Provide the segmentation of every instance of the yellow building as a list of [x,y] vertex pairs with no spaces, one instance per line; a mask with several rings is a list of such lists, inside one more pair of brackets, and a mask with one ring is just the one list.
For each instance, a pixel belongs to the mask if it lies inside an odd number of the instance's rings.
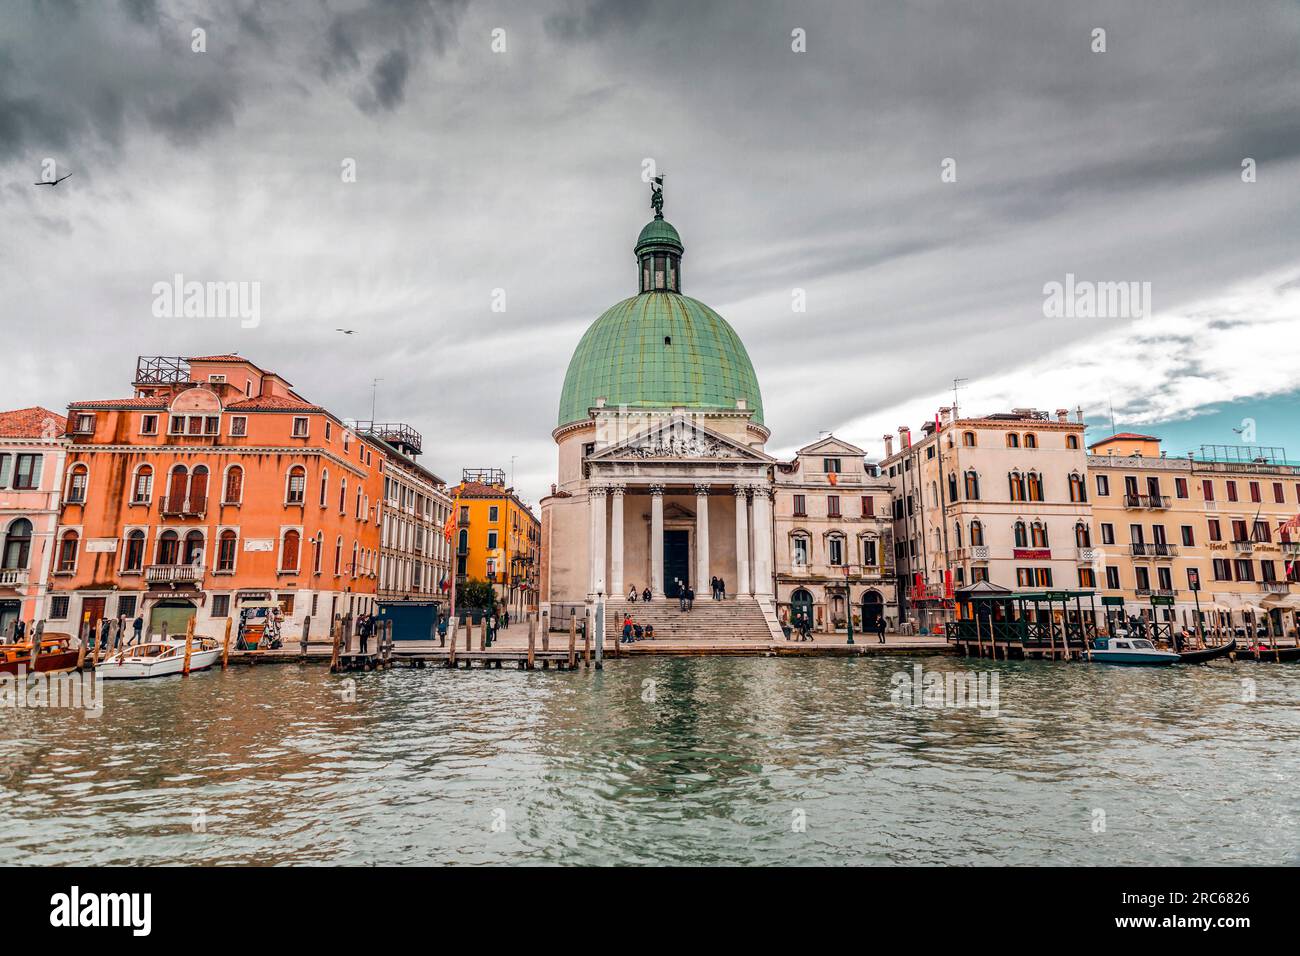
[[494,585],[499,599],[514,615],[522,616],[525,611],[536,608],[538,599],[538,572],[540,560],[540,523],[530,508],[506,484],[503,469],[464,469],[461,483],[451,492],[456,501],[455,556],[458,587],[472,579],[489,581]]
[[1238,626],[1253,621],[1280,635],[1295,635],[1300,609],[1300,544],[1284,527],[1300,510],[1300,467],[1290,465],[1267,449],[1211,448],[1199,456],[1167,457],[1156,436],[1122,433],[1091,444],[1088,460],[1092,508],[1091,541],[1079,541],[1095,559],[1098,592],[1113,602],[1123,598],[1125,614],[1194,627],[1198,608],[1208,625]]

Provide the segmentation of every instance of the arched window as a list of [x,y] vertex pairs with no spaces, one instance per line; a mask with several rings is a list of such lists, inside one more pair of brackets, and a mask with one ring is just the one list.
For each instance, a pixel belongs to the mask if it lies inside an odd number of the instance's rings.
[[1043,481],[1041,474],[1034,472],[1030,472],[1027,477],[1028,501],[1040,502],[1044,500]]
[[9,525],[5,537],[3,552],[3,568],[7,570],[25,570],[29,567],[31,542],[33,526],[30,521],[24,518],[18,518]]
[[234,571],[236,566],[237,544],[238,537],[236,531],[229,529],[225,529],[219,534],[215,570],[228,573]]
[[145,542],[145,533],[141,530],[136,529],[129,532],[126,537],[123,560],[123,572],[139,572],[143,569]]
[[962,548],[962,526],[959,520],[954,523],[954,546],[958,548]]
[[978,475],[973,469],[967,471],[964,476],[965,494],[966,500],[971,501],[979,500],[980,496]]
[[152,496],[152,489],[153,471],[152,466],[143,463],[136,470],[132,485],[132,504],[150,504]]
[[86,500],[88,484],[88,467],[83,464],[74,464],[69,470],[67,483],[66,500],[67,504],[84,504]]
[[323,553],[323,532],[318,532],[316,536],[312,539],[313,553],[313,574],[320,574],[322,569]]
[[880,563],[880,556],[879,539],[873,535],[860,537],[861,562],[864,566],[870,568],[878,567]]
[[1034,548],[1049,548],[1048,532],[1046,525],[1036,520],[1031,526],[1032,544]]
[[243,470],[241,466],[233,465],[227,469],[224,485],[223,496],[223,504],[238,504],[242,502]]
[[346,477],[340,479],[340,487],[338,509],[340,514],[344,514],[346,510],[346,492],[347,486]]
[[468,533],[467,529],[461,529],[458,536],[458,554],[468,554]]
[[189,488],[189,503],[186,510],[190,513],[199,514],[206,512],[206,504],[209,470],[205,465],[197,465],[192,471]]
[[327,507],[328,497],[328,470],[323,468],[320,475],[319,494],[319,507],[323,508]]
[[975,432],[971,431],[965,431],[962,436],[962,444],[966,447],[974,447],[977,445]]
[[352,558],[351,577],[356,578],[359,571],[358,563],[359,549],[358,543],[354,540],[352,552]]
[[342,572],[342,555],[343,539],[340,534],[336,540],[336,544],[334,560],[334,576],[340,576]]
[[970,542],[972,546],[980,546],[984,545],[984,540],[982,524],[979,520],[972,520],[970,527]]
[[287,505],[301,505],[305,503],[306,469],[300,465],[294,465],[288,470],[286,482],[286,495],[285,500]]
[[1026,526],[1024,522],[1017,520],[1014,525],[1014,537],[1015,547],[1020,548],[1024,548],[1028,547],[1028,535]]
[[1018,435],[1014,433],[1008,433],[1006,436],[1006,443],[1008,447],[1017,448],[1020,444]]
[[1066,446],[1068,449],[1077,450],[1079,447],[1079,440],[1077,435],[1068,435],[1066,439]]
[[188,469],[182,465],[177,465],[171,470],[168,480],[168,487],[164,510],[169,512],[176,513],[182,512],[185,508],[186,495],[188,486]]
[[1010,500],[1017,502],[1026,500],[1026,493],[1024,479],[1022,475],[1018,472],[1011,472],[1009,475],[1009,492]]
[[1086,502],[1087,498],[1086,485],[1086,481],[1083,476],[1076,472],[1072,472],[1069,477],[1069,481],[1070,501],[1078,503]]
[[191,530],[186,535],[184,542],[183,563],[187,565],[198,566],[203,563],[203,555],[205,542],[203,532],[196,530]]
[[61,536],[57,560],[57,568],[59,572],[70,573],[76,570],[79,541],[79,537],[76,531],[67,531]]
[[801,532],[791,535],[791,559],[794,566],[800,568],[806,568],[810,562],[810,538],[806,533]]
[[1035,433],[1026,433],[1023,440],[1024,448],[1033,449],[1037,448],[1037,441]]
[[1083,522],[1078,522],[1075,527],[1076,546],[1080,548],[1091,548],[1090,530],[1087,524]]
[[958,489],[957,478],[955,474],[951,473],[948,476],[948,494],[951,502],[956,502],[958,499]]
[[176,531],[170,529],[163,532],[159,539],[158,544],[156,565],[174,565],[178,563],[179,549],[179,537]]
[[297,572],[299,564],[300,534],[297,530],[289,530],[284,533],[282,543],[280,569],[282,571]]
[[363,515],[363,492],[362,488],[359,484],[356,490],[356,512],[355,516],[357,519],[361,519]]
[[827,538],[828,563],[832,566],[837,567],[842,566],[845,562],[845,541],[844,536],[838,533],[832,533]]

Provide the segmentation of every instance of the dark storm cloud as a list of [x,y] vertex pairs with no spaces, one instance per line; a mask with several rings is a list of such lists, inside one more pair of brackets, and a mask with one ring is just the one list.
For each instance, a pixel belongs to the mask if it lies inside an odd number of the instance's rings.
[[[18,358],[50,374],[12,381],[7,407],[65,402],[64,373],[93,394],[120,395],[127,356],[104,364],[98,352],[242,352],[286,373],[305,393],[346,414],[367,413],[376,376],[380,416],[407,419],[426,433],[430,467],[454,477],[462,464],[507,466],[511,454],[534,497],[552,480],[554,416],[567,359],[592,318],[636,289],[630,245],[650,212],[640,162],[650,156],[668,176],[667,214],[685,237],[685,291],[719,310],[741,334],[759,373],[775,449],[941,392],[957,376],[988,382],[1123,328],[1125,323],[1049,323],[1042,318],[1042,285],[1069,272],[1097,280],[1151,280],[1158,311],[1215,298],[1240,281],[1277,273],[1265,290],[1276,301],[1300,287],[1300,15],[1292,2],[989,0],[961,2],[713,2],[320,0],[268,3],[246,0],[114,2],[17,4],[0,19],[0,170],[14,186],[0,189],[8,233],[0,229],[0,302],[15,303],[36,331]],[[1256,386],[1223,373],[1221,355],[1255,332],[1252,299],[1178,329],[1132,335],[1090,375],[1099,384],[1113,365],[1131,366],[1154,398],[1132,397],[1135,410],[1195,409],[1177,378],[1213,374],[1225,400]],[[153,320],[146,290],[176,272],[262,281],[266,318],[257,330]],[[1090,397],[1035,378],[998,393],[1014,404],[1087,405]],[[46,155],[85,173],[53,191],[28,186]],[[208,30],[208,53],[190,53],[192,27]],[[1259,162],[1258,183],[1241,183],[1242,158]],[[1090,52],[1092,28],[1107,29],[1107,53]],[[957,182],[939,182],[943,158],[957,160]],[[508,32],[509,53],[492,53],[491,34]],[[807,53],[790,51],[793,29],[806,30]],[[509,296],[506,312],[488,311],[496,288]],[[357,182],[340,181],[342,160],[356,161]],[[807,292],[808,312],[792,313],[793,290]]]

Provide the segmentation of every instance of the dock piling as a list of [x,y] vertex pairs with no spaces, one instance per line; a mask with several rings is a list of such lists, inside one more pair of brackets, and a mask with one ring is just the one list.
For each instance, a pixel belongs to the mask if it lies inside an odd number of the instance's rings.
[[195,618],[192,615],[188,620],[186,625],[185,646],[182,672],[182,676],[187,677],[190,673],[192,650],[192,645],[194,634],[194,622]]
[[228,669],[228,664],[230,640],[232,625],[232,619],[227,617],[225,624],[223,641],[222,668],[223,671]]

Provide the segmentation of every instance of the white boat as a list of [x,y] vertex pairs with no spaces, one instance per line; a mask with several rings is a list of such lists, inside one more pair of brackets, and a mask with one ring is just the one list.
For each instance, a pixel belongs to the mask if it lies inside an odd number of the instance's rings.
[[1179,654],[1160,650],[1148,639],[1116,636],[1109,638],[1099,638],[1094,641],[1090,653],[1090,660],[1099,663],[1152,666],[1161,666],[1178,663],[1181,659]]
[[[150,641],[129,646],[120,652],[99,662],[98,673],[106,679],[137,679],[179,674],[183,671],[185,659],[185,639],[168,639]],[[215,663],[221,652],[221,645],[214,638],[194,637],[191,643],[190,672],[203,670]]]

